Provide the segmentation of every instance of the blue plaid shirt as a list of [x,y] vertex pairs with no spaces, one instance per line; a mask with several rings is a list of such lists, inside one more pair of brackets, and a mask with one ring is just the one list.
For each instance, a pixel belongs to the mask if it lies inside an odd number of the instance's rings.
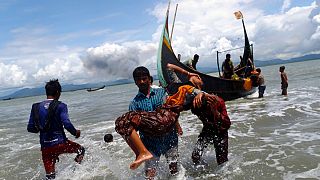
[[[176,130],[174,130],[162,136],[159,136],[155,137],[147,136],[141,131],[139,131],[140,137],[142,141],[147,148],[154,156],[159,157],[162,155],[160,154],[166,154],[168,151],[170,149],[178,146],[178,136]],[[167,94],[164,88],[151,88],[150,91],[150,96],[146,97],[143,93],[139,92],[136,96],[131,102],[129,106],[129,110],[132,111],[138,110],[145,111],[155,111],[157,107],[161,106],[165,101]]]
[[149,98],[144,95],[143,93],[139,92],[138,93],[134,99],[131,102],[129,106],[129,111],[141,110],[142,111],[155,111],[157,107],[162,106],[160,105],[164,104],[166,96],[166,92],[164,88],[151,88],[150,90],[150,94]]

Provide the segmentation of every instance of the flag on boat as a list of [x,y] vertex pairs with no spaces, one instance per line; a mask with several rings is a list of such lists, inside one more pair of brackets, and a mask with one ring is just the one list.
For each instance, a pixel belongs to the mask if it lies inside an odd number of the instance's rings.
[[238,12],[234,12],[234,14],[237,20],[238,19],[242,19],[243,17],[242,13],[240,12],[242,11],[236,11]]

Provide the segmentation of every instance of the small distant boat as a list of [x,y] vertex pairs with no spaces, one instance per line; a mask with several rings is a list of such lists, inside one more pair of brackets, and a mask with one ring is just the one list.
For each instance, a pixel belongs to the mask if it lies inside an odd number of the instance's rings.
[[103,87],[94,88],[90,88],[86,90],[89,92],[100,90],[105,88],[105,85],[101,86]]
[[[166,87],[173,82],[172,81],[166,67],[168,63],[173,64],[189,72],[196,73],[200,76],[204,83],[202,89],[206,92],[216,94],[225,100],[225,101],[232,100],[252,94],[256,91],[256,85],[253,84],[248,76],[238,80],[225,79],[220,77],[211,76],[192,69],[180,62],[175,55],[171,45],[171,38],[169,38],[168,21],[169,7],[168,7],[165,24],[163,29],[162,34],[159,45],[157,61],[157,67],[158,75],[160,82],[163,87]],[[247,64],[247,61],[249,57],[253,60],[252,53],[246,31],[243,23],[244,32],[245,38],[245,44],[243,57],[244,59],[243,64]],[[182,74],[176,73],[176,74],[181,82],[187,82],[188,80],[186,76]],[[219,62],[218,67],[219,69]]]
[[12,100],[14,98],[8,97],[10,98],[5,98],[1,100]]

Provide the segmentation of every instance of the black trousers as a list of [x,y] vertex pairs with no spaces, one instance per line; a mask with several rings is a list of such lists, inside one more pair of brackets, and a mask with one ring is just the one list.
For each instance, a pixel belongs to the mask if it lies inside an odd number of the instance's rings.
[[266,88],[266,86],[260,86],[258,87],[259,93],[259,98],[262,98],[264,94],[264,92]]
[[207,148],[208,144],[213,144],[215,148],[216,155],[216,159],[218,164],[219,165],[227,161],[228,161],[228,131],[227,131],[220,133],[215,132],[213,128],[211,127],[203,127],[202,131],[198,137],[198,139],[195,147],[192,154],[192,159],[195,164],[199,163],[200,159],[203,154],[204,149]]

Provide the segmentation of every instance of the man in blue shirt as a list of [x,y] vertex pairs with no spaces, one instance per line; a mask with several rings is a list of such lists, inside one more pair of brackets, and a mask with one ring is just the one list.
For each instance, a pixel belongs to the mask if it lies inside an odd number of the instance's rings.
[[41,102],[33,104],[27,128],[28,132],[35,133],[40,132],[40,141],[42,154],[42,158],[44,165],[46,173],[46,179],[55,179],[55,163],[59,160],[58,157],[60,154],[67,153],[77,153],[75,160],[76,162],[81,163],[85,152],[85,148],[80,145],[67,139],[64,128],[77,138],[80,137],[80,130],[77,130],[70,121],[68,113],[67,105],[59,101],[58,100],[61,94],[61,86],[58,80],[51,80],[47,82],[45,87],[46,91],[47,99]]
[[[153,154],[154,158],[145,162],[145,173],[147,178],[152,178],[156,176],[156,170],[161,155],[165,155],[166,158],[169,163],[169,169],[171,174],[176,174],[178,171],[178,136],[176,128],[162,136],[147,136],[143,131],[143,129],[139,129],[140,137],[142,141],[148,150]],[[166,98],[166,92],[164,88],[151,88],[151,77],[148,69],[142,66],[136,68],[133,72],[133,76],[135,83],[139,89],[138,93],[132,101],[129,106],[129,110],[132,111],[138,110],[145,111],[153,111],[164,103]]]

